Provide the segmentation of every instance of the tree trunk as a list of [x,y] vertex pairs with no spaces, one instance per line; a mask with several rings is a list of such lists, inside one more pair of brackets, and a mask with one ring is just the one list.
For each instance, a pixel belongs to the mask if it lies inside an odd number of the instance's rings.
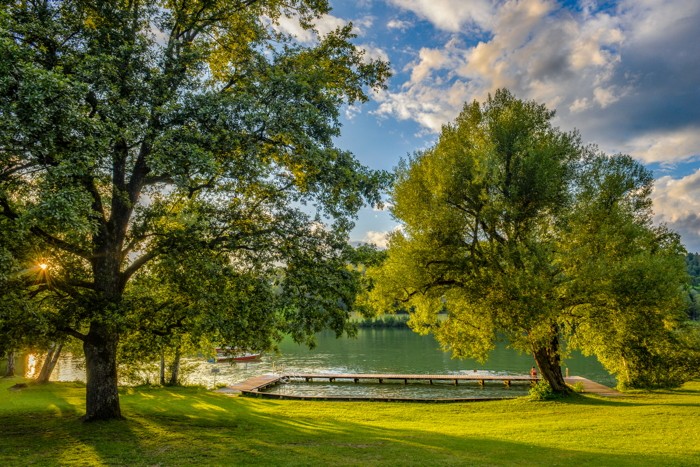
[[53,371],[58,361],[62,349],[63,343],[58,344],[54,344],[50,347],[43,365],[39,375],[37,379],[37,383],[42,384],[48,382]]
[[15,353],[14,351],[10,351],[7,355],[7,365],[6,372],[4,376],[7,377],[14,377],[15,375]]
[[160,384],[161,386],[165,386],[165,355],[164,351],[161,351],[160,358]]
[[570,393],[571,389],[567,385],[564,379],[561,368],[559,350],[559,344],[556,325],[553,328],[553,335],[550,341],[547,345],[533,345],[533,355],[538,366],[541,377],[548,382],[553,391],[557,393],[566,394]]
[[121,419],[117,380],[117,367],[116,356],[119,337],[117,332],[103,323],[93,322],[83,344],[86,360],[86,374],[87,378],[86,393],[86,410],[85,421],[116,419]]
[[181,354],[180,353],[180,348],[179,345],[176,349],[175,356],[172,363],[171,368],[171,375],[169,385],[174,386],[179,384],[179,374]]

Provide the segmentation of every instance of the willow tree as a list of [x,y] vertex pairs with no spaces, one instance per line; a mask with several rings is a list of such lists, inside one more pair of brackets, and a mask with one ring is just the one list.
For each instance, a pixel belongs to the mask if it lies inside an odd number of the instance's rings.
[[[421,332],[433,332],[442,345],[456,356],[484,359],[502,335],[512,347],[532,354],[543,376],[555,391],[568,392],[561,370],[562,335],[589,352],[610,357],[608,363],[619,360],[623,346],[631,343],[635,330],[632,322],[645,323],[649,335],[663,335],[665,325],[678,321],[684,276],[682,250],[675,235],[650,225],[650,178],[649,173],[627,156],[608,157],[581,144],[576,133],[564,133],[550,124],[554,113],[541,104],[519,100],[505,90],[499,90],[483,104],[467,104],[454,123],[444,126],[435,146],[419,153],[401,166],[393,190],[393,214],[403,227],[390,237],[387,260],[372,272],[376,287],[372,295],[387,308],[398,302],[413,310],[409,325]],[[447,310],[447,320],[438,320],[438,313]]]
[[[376,202],[385,175],[367,170],[351,154],[334,146],[340,106],[367,100],[366,89],[383,86],[389,67],[383,62],[369,60],[352,43],[351,26],[342,27],[305,46],[284,34],[277,21],[287,15],[308,30],[329,8],[326,0],[187,0],[183,1],[3,0],[0,15],[0,215],[26,233],[49,265],[49,278],[43,288],[66,301],[60,330],[83,341],[87,364],[86,420],[121,417],[117,389],[117,350],[119,339],[144,320],[132,316],[134,308],[128,298],[131,282],[150,265],[172,253],[197,255],[200,250],[224,255],[232,268],[250,272],[265,264],[300,271],[313,258],[320,262],[340,257],[339,239],[346,235],[353,215],[364,202]],[[305,285],[314,274],[286,287],[293,297],[278,321],[302,338],[326,325],[342,328],[345,315],[343,302],[325,297],[308,310],[300,306],[316,297]],[[333,225],[326,234],[322,222]]]

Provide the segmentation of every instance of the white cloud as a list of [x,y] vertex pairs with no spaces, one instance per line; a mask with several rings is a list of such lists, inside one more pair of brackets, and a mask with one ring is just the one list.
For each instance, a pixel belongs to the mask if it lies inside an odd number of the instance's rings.
[[370,29],[374,23],[374,18],[371,16],[366,16],[350,21],[345,20],[329,14],[323,14],[314,24],[315,31],[302,28],[300,24],[297,16],[283,16],[278,19],[278,24],[274,26],[278,30],[291,35],[299,41],[303,43],[311,43],[339,28],[345,26],[351,21],[353,25],[353,32],[359,36],[363,36],[366,30]]
[[655,221],[666,223],[674,230],[681,234],[687,249],[692,252],[700,252],[700,169],[693,173],[680,179],[667,176],[656,180],[655,187],[652,197],[656,214]]
[[386,24],[387,28],[392,29],[397,29],[403,31],[404,31],[412,26],[412,22],[396,19],[391,19]]
[[626,0],[616,9],[598,10],[599,1],[582,1],[579,10],[570,10],[553,0],[511,0],[473,3],[454,0],[389,0],[394,4],[417,14],[445,30],[458,32],[457,24],[475,23],[489,33],[488,39],[468,46],[469,35],[453,35],[442,47],[420,48],[406,69],[411,75],[404,83],[378,95],[378,115],[391,115],[401,120],[414,120],[431,132],[439,132],[443,124],[453,120],[465,102],[483,99],[499,87],[507,87],[521,98],[532,99],[557,109],[557,124],[566,129],[579,128],[586,141],[596,142],[607,152],[622,151],[647,162],[685,159],[700,154],[700,114],[696,111],[700,106],[697,83],[700,78],[700,59],[694,48],[700,16],[700,3],[681,0]]
[[362,113],[362,109],[357,105],[349,105],[345,107],[345,115],[348,120],[354,120],[356,116],[361,114]]
[[375,98],[379,103],[379,107],[374,113],[381,115],[392,115],[401,120],[415,120],[423,127],[434,133],[439,132],[443,124],[453,119],[461,109],[464,103],[470,95],[470,88],[468,84],[462,81],[456,81],[446,89],[426,86],[412,86],[400,93],[393,93],[382,91],[375,94]]
[[370,29],[374,24],[375,18],[372,16],[365,16],[358,19],[355,19],[351,21],[353,25],[353,31],[359,36],[365,35],[366,31]]
[[389,56],[385,50],[372,44],[361,44],[357,46],[365,51],[365,58],[372,60],[381,60],[386,62],[390,62]]
[[387,236],[389,232],[368,231],[363,238],[362,242],[376,245],[378,247],[383,249],[387,248],[387,240],[388,242]]
[[440,69],[449,62],[448,54],[436,49],[422,48],[419,53],[419,57],[417,63],[412,67],[410,83],[420,83],[434,70]]
[[389,0],[390,3],[398,7],[412,12],[421,18],[429,21],[438,28],[451,32],[459,32],[471,26],[480,29],[488,29],[493,19],[495,5],[488,0]]
[[587,109],[591,107],[590,106],[588,99],[584,97],[585,98],[580,98],[575,100],[569,107],[569,111],[573,113],[579,112]]
[[309,43],[317,39],[313,31],[302,28],[297,17],[291,17],[283,16],[278,19],[278,24],[274,27],[280,31],[288,34],[294,37],[301,42]]
[[620,99],[619,96],[617,96],[612,88],[606,88],[598,87],[593,89],[593,93],[595,101],[599,104],[601,108],[604,108]]
[[628,140],[619,148],[621,152],[632,154],[637,158],[646,163],[661,162],[670,162],[686,160],[694,157],[700,155],[700,126],[696,127],[689,127],[676,130],[661,130],[654,132],[647,132]]

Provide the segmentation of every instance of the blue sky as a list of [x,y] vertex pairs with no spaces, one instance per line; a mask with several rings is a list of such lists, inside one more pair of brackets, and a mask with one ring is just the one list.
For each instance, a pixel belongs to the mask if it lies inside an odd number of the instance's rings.
[[[432,145],[442,124],[453,120],[466,101],[481,100],[499,87],[507,87],[521,98],[538,100],[557,110],[555,123],[564,130],[578,129],[586,142],[597,143],[606,153],[628,153],[652,169],[657,180],[653,196],[656,222],[663,222],[681,234],[688,251],[700,251],[700,48],[700,0],[577,0],[330,0],[334,10],[316,23],[319,34],[351,21],[355,27],[357,45],[365,49],[368,56],[388,59],[394,72],[386,91],[374,93],[370,102],[358,108],[346,109],[339,146],[354,152],[360,161],[371,168],[391,170],[405,155]],[[361,212],[351,239],[382,244],[385,233],[397,227],[388,212],[367,208]],[[297,28],[292,20],[281,25],[304,41],[313,39]]]

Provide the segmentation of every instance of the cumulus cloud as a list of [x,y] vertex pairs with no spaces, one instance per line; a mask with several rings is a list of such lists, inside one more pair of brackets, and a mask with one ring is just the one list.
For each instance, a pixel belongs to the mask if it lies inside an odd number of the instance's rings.
[[625,141],[619,148],[619,152],[631,154],[644,163],[671,163],[675,161],[688,160],[698,156],[700,152],[700,129],[697,125],[683,128],[673,129],[662,129],[658,131],[651,130],[632,137]]
[[392,29],[397,29],[402,31],[406,30],[412,26],[412,22],[396,19],[391,19],[386,24],[387,28]]
[[495,6],[492,1],[486,0],[389,0],[389,3],[405,10],[411,11],[419,17],[429,21],[439,28],[451,32],[459,32],[467,28],[488,29],[493,19]]
[[383,249],[387,248],[387,241],[388,241],[387,237],[389,232],[368,231],[365,235],[362,241],[364,243],[373,244],[379,248]]
[[386,62],[390,62],[389,56],[385,50],[372,44],[361,44],[357,46],[365,51],[365,58],[372,60],[381,60]]
[[367,30],[373,26],[374,22],[374,17],[370,16],[365,16],[349,21],[343,19],[329,14],[325,14],[315,21],[314,26],[312,30],[302,28],[296,15],[279,17],[278,23],[274,26],[280,31],[289,34],[302,43],[311,43],[317,41],[319,37],[322,37],[335,30],[346,25],[351,22],[353,26],[353,32],[359,36],[363,36]]
[[323,36],[337,29],[346,25],[347,21],[332,15],[325,14],[315,22],[314,27],[315,30],[303,29],[299,22],[299,18],[295,16],[283,16],[279,18],[278,22],[275,26],[278,30],[294,37],[299,41],[303,43],[311,43],[317,41],[319,36]]
[[[282,16],[274,27],[278,30],[292,36],[302,43],[310,44],[317,41],[322,37],[339,28],[346,26],[350,22],[332,15],[325,14],[315,22],[313,30],[305,29],[301,27],[298,17],[292,16]],[[372,60],[381,60],[386,62],[390,61],[388,54],[378,46],[371,44],[362,44],[357,47],[365,51],[365,58]],[[360,37],[374,24],[374,17],[370,16],[365,16],[358,19],[350,21],[353,25],[353,33]]]
[[654,203],[655,219],[658,223],[665,223],[675,231],[681,234],[687,249],[692,252],[700,252],[700,169],[690,175],[680,178],[675,178],[668,176],[656,180],[655,187],[652,197]]
[[408,66],[410,78],[398,88],[377,95],[379,106],[377,113],[416,121],[430,132],[439,132],[443,124],[455,118],[465,101],[482,100],[497,88],[506,87],[522,98],[534,99],[558,110],[558,124],[567,129],[579,128],[585,140],[596,142],[607,152],[627,152],[643,161],[682,160],[698,154],[700,129],[700,94],[696,91],[700,77],[700,57],[694,46],[700,22],[700,3],[681,0],[625,0],[615,9],[597,10],[598,2],[582,1],[579,10],[570,10],[553,0],[514,0],[472,3],[455,0],[390,0],[394,4],[430,21],[438,28],[458,33],[460,24],[473,23],[489,33],[487,40],[468,45],[466,36],[456,34],[441,47],[421,48]]

